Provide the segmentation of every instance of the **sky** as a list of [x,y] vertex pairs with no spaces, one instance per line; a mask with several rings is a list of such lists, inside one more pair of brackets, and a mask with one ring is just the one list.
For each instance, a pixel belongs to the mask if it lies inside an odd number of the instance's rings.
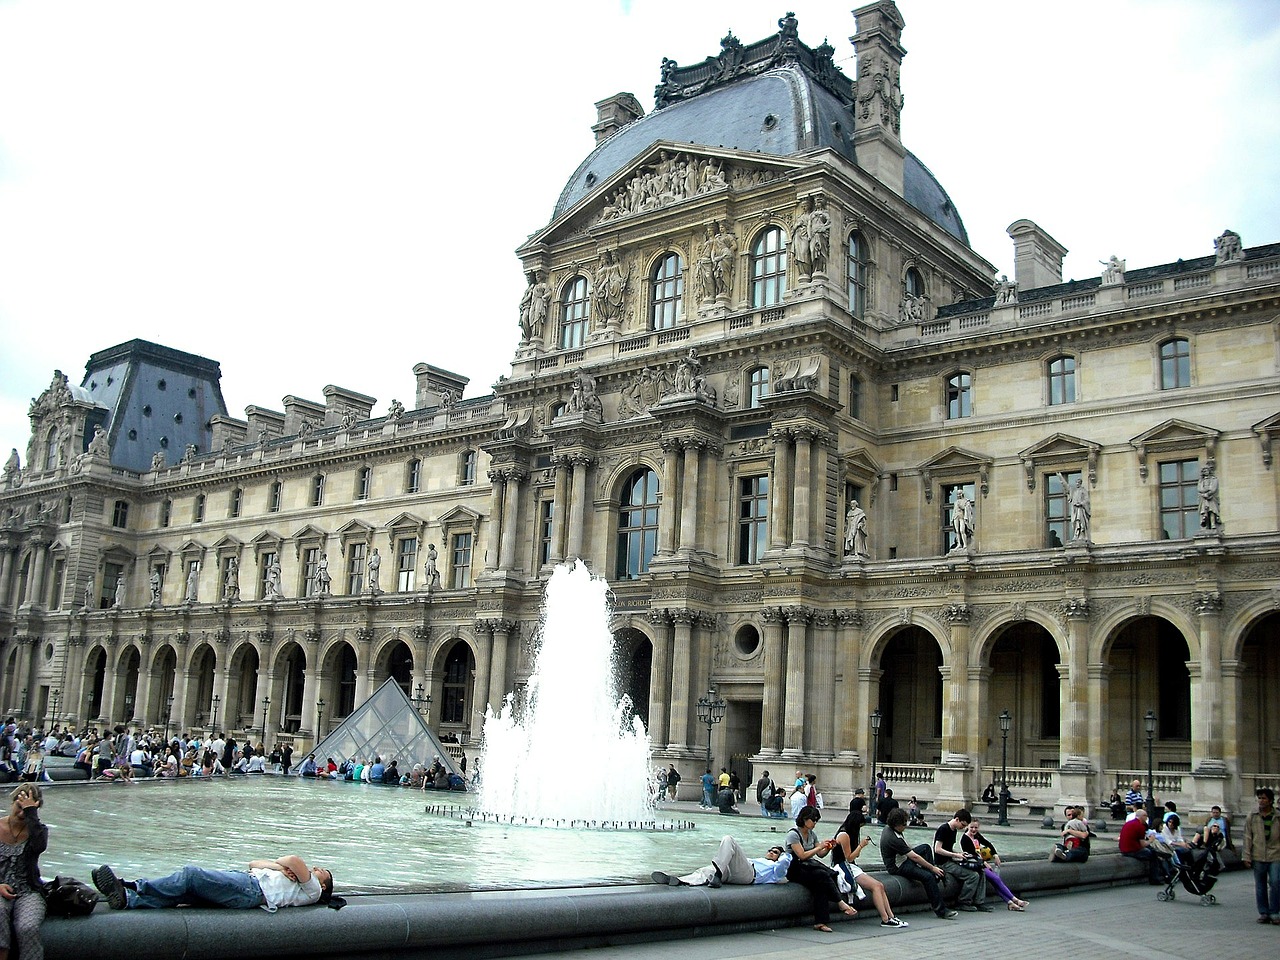
[[[414,363],[426,362],[471,378],[465,397],[483,396],[508,368],[518,342],[518,303],[525,283],[514,248],[548,222],[563,183],[594,145],[595,101],[628,90],[649,110],[664,55],[689,65],[716,53],[727,29],[747,44],[773,33],[787,8],[795,9],[801,40],[814,47],[829,37],[839,64],[852,76],[853,3],[807,0],[563,0],[555,4],[476,2],[458,6],[402,0],[0,0],[0,447],[27,448],[27,407],[58,367],[78,384],[90,353],[137,337],[220,361],[228,412],[239,418],[250,403],[278,410],[287,394],[322,402],[326,383],[375,396],[379,415],[393,398],[412,403]],[[897,0],[904,19],[902,140],[936,174],[964,218],[973,247],[1000,271],[1013,275],[1009,223],[1029,217],[1069,249],[1063,278],[1095,277],[1113,252],[1133,268],[1210,254],[1214,237],[1231,227],[1251,246],[1280,240],[1280,0],[1078,0],[1069,4],[995,0]]]

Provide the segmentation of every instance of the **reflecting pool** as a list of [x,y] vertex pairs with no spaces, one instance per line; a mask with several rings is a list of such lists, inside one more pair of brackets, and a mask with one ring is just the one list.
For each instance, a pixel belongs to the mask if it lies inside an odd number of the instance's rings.
[[[472,796],[347,783],[260,776],[202,781],[55,785],[45,791],[44,821],[51,827],[49,850],[40,858],[43,875],[68,874],[87,881],[93,866],[109,862],[126,878],[166,873],[188,862],[233,869],[257,857],[297,853],[309,862],[334,869],[342,893],[375,893],[646,882],[652,869],[684,872],[709,862],[723,834],[734,834],[753,856],[782,839],[791,822],[750,816],[753,804],[743,804],[743,816],[727,817],[712,813],[670,813],[670,819],[695,820],[697,829],[662,833],[627,833],[555,830],[465,822],[425,814],[426,803],[456,802],[461,808],[474,804]],[[1047,831],[1035,837],[993,834],[1003,856],[1045,856],[1056,835]],[[913,844],[931,839],[932,830],[912,830],[907,834]],[[868,866],[878,866],[878,850],[867,850]],[[820,828],[836,828],[835,811]]]

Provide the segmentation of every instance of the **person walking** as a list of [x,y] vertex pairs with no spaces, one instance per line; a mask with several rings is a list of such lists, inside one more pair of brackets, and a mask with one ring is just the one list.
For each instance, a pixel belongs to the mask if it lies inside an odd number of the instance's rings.
[[772,798],[774,789],[774,784],[769,774],[769,771],[765,770],[756,785],[756,791],[762,817],[767,817],[770,815],[766,806],[768,800]]
[[1280,925],[1280,824],[1276,823],[1274,804],[1274,790],[1265,787],[1257,790],[1258,810],[1249,814],[1245,824],[1241,856],[1244,867],[1253,869],[1258,923],[1270,923]]

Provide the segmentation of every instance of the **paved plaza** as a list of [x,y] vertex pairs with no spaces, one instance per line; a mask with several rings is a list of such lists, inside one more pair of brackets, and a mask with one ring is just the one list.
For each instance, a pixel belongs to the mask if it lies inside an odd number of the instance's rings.
[[806,926],[673,943],[662,938],[647,944],[592,949],[582,955],[594,960],[670,960],[671,955],[769,958],[802,952],[806,960],[845,960],[852,955],[873,956],[878,960],[949,960],[970,960],[979,954],[1007,960],[1071,960],[1163,957],[1169,960],[1201,960],[1221,954],[1256,957],[1276,956],[1280,949],[1280,926],[1256,925],[1252,876],[1243,870],[1223,875],[1213,891],[1219,904],[1207,908],[1180,887],[1174,903],[1157,903],[1156,887],[1141,885],[1040,897],[1022,915],[999,908],[989,915],[961,913],[955,922],[938,920],[926,911],[903,915],[911,925],[905,930],[884,929],[870,917],[847,923],[833,922],[834,932],[826,935]]

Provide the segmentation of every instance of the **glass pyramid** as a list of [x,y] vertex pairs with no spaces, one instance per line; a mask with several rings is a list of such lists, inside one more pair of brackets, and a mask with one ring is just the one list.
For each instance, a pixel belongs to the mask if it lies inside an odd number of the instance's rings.
[[388,678],[364,703],[356,707],[339,726],[330,732],[312,751],[319,762],[331,757],[340,764],[344,759],[372,760],[375,756],[381,756],[384,764],[396,760],[401,773],[408,773],[416,762],[429,768],[436,756],[454,773],[462,773],[394,678]]

